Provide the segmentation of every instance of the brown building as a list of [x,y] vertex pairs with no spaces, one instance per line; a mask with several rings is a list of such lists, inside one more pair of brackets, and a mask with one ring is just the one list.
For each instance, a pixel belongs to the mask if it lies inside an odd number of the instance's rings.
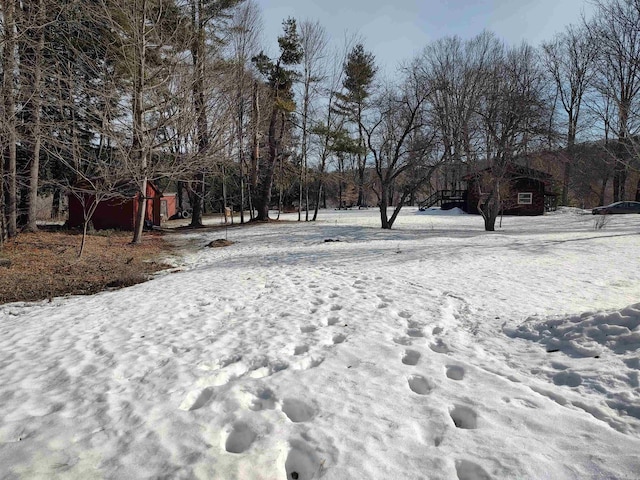
[[[501,197],[504,215],[520,215],[524,216],[543,215],[545,211],[555,207],[556,194],[551,191],[552,181],[551,175],[541,171],[517,165],[510,165],[503,176],[504,180],[501,185]],[[467,183],[467,190],[465,196],[464,209],[469,213],[479,214],[478,205],[482,203],[483,190],[488,192],[488,188],[483,189],[483,185],[491,183],[493,177],[491,168],[486,168],[463,178]]]

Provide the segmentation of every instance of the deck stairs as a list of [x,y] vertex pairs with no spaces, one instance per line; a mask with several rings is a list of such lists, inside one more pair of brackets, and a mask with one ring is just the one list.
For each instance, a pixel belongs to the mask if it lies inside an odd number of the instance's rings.
[[445,203],[454,202],[463,202],[464,198],[465,190],[440,190],[435,192],[419,204],[419,208],[425,209],[429,208],[433,206],[441,206]]

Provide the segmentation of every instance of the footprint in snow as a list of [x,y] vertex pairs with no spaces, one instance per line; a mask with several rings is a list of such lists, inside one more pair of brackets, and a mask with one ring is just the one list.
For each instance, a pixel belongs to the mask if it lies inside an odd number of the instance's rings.
[[311,405],[308,404],[301,400],[288,398],[282,402],[282,410],[291,421],[295,423],[307,422],[315,417],[316,413],[316,409]]
[[463,379],[465,375],[465,370],[463,367],[454,365],[447,365],[446,376],[450,379],[458,381],[463,380]]
[[308,352],[309,350],[309,346],[307,345],[298,345],[300,346],[296,346],[294,350],[294,356],[301,355]]
[[321,460],[315,451],[307,444],[297,440],[290,442],[290,449],[285,462],[286,480],[309,480],[323,476],[324,464],[324,460]]
[[394,337],[393,340],[396,344],[407,346],[412,344],[412,339],[408,337],[401,337],[397,336],[399,337]]
[[338,311],[342,310],[343,307],[340,305],[333,305],[330,307],[330,311]]
[[402,359],[402,363],[406,365],[414,366],[418,363],[421,356],[421,354],[415,350],[407,349],[404,354]]
[[450,415],[453,421],[455,426],[460,429],[477,429],[477,415],[475,411],[469,407],[460,405],[456,405],[450,412]]
[[179,410],[190,411],[196,410],[201,408],[209,402],[214,395],[214,390],[212,387],[208,387],[202,390],[190,392],[180,405]]
[[432,333],[433,335],[437,335],[443,332],[444,330],[444,328],[439,326],[437,326],[433,328]]
[[399,312],[398,316],[405,319],[408,319],[412,317],[412,314],[406,311],[403,311]]
[[236,422],[234,425],[225,442],[225,450],[230,453],[234,453],[238,454],[247,451],[251,446],[257,435],[248,425],[242,422]]
[[450,353],[451,351],[447,345],[440,339],[439,339],[434,343],[430,344],[429,346],[431,350],[437,353],[441,353],[443,354]]
[[293,364],[292,367],[295,370],[307,370],[318,366],[323,363],[325,357],[318,357],[306,356],[301,358],[298,362]]
[[418,328],[408,328],[406,332],[407,335],[415,338],[424,337],[425,335],[422,329]]
[[633,369],[640,370],[640,358],[636,357],[632,358],[631,358],[623,360],[626,366]]
[[327,319],[327,326],[332,326],[336,324],[340,321],[339,317],[331,317]]
[[458,480],[491,480],[491,478],[482,467],[470,461],[466,460],[457,460],[455,463]]
[[428,380],[423,377],[419,375],[414,375],[408,378],[408,384],[410,389],[415,393],[421,395],[426,395],[430,393],[434,388],[432,384]]
[[343,343],[346,339],[347,338],[345,335],[341,334],[336,334],[338,335],[333,336],[332,340],[334,344],[339,344]]
[[311,333],[317,330],[317,327],[313,325],[307,325],[309,326],[304,326],[300,328],[301,332],[304,333]]
[[565,385],[571,387],[579,387],[582,383],[582,376],[574,372],[562,371],[553,376],[553,381],[555,385],[561,386]]

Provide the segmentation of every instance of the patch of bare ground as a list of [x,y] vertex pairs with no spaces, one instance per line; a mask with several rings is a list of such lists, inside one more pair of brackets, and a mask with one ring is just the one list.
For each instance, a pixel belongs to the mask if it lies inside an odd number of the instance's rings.
[[0,259],[4,260],[0,266],[0,303],[49,299],[56,296],[96,293],[108,289],[125,287],[146,281],[152,273],[168,268],[160,259],[171,250],[159,232],[144,233],[142,245],[131,245],[131,232],[98,232],[87,237],[86,247],[82,258],[78,259],[77,254],[81,240],[81,234],[65,231],[42,231],[35,233],[23,233],[5,244],[0,253]]
[[234,242],[224,239],[217,239],[215,240],[210,242],[207,246],[211,248],[217,248],[226,247],[234,244]]

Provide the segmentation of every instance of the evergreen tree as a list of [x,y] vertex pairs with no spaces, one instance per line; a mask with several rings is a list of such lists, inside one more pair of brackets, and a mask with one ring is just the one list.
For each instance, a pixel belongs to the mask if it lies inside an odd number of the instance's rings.
[[268,153],[265,165],[257,174],[252,175],[252,195],[257,213],[256,220],[261,221],[267,221],[275,168],[278,159],[282,159],[283,151],[283,141],[285,133],[290,126],[290,115],[295,109],[292,87],[298,76],[297,71],[293,67],[301,61],[303,54],[295,19],[289,18],[283,22],[283,34],[278,39],[280,50],[280,56],[274,61],[262,52],[256,56],[252,60],[259,72],[265,77],[270,96],[270,113],[267,140]]
[[367,106],[367,100],[370,96],[373,82],[377,69],[375,65],[375,58],[373,54],[365,51],[363,44],[356,44],[349,54],[344,66],[343,92],[337,94],[336,110],[347,118],[347,120],[355,125],[357,129],[357,140],[358,148],[356,169],[358,190],[358,205],[362,206],[364,202],[364,180],[367,160],[366,149],[362,124],[364,112]]

